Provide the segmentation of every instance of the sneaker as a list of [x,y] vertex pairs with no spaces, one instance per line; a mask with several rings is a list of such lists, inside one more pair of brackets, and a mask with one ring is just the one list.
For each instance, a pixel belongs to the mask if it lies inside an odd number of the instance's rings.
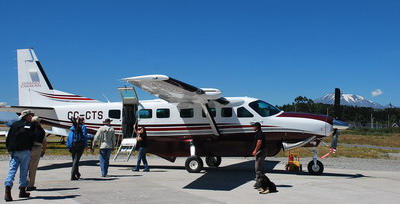
[[143,172],[149,172],[151,170],[147,169],[144,169]]
[[139,169],[132,168],[132,171],[139,171]]

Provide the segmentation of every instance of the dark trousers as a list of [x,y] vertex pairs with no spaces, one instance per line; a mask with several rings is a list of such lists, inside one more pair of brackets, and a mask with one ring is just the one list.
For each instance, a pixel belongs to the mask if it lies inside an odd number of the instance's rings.
[[260,176],[265,174],[264,162],[266,157],[266,151],[264,150],[258,151],[255,157],[255,167],[256,179],[260,177]]
[[71,178],[73,178],[80,177],[79,168],[79,162],[84,150],[84,146],[77,146],[79,147],[74,147],[70,148],[70,150],[72,157],[72,163]]

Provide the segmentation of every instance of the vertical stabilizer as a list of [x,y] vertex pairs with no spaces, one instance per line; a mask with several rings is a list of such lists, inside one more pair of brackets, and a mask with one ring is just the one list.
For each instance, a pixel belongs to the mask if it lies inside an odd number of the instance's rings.
[[18,69],[18,79],[19,101],[19,106],[28,106],[49,107],[57,105],[64,105],[69,103],[84,102],[98,102],[98,101],[88,98],[59,91],[54,89],[42,66],[34,52],[33,49],[17,49]]

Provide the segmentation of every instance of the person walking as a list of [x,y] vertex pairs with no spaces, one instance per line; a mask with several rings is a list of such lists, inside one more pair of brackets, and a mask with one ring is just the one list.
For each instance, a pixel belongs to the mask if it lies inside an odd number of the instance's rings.
[[265,137],[263,131],[262,133],[261,125],[259,122],[255,122],[257,123],[252,124],[254,131],[256,132],[254,138],[254,146],[255,146],[253,151],[252,154],[255,158],[255,163],[256,183],[254,186],[255,188],[259,188],[261,184],[258,182],[263,175],[265,174],[264,165],[264,161],[266,157],[266,150]]
[[147,134],[145,128],[146,127],[138,127],[136,131],[137,136],[136,137],[137,142],[136,146],[139,152],[138,151],[138,156],[137,163],[136,167],[131,170],[134,171],[139,171],[140,167],[141,161],[143,161],[144,167],[144,172],[149,172],[149,167],[147,162],[146,155],[148,147]]
[[84,124],[84,118],[80,117],[73,120],[72,121],[73,125],[71,126],[70,131],[68,134],[66,145],[70,152],[72,157],[72,159],[71,180],[76,180],[80,179],[81,175],[79,171],[79,162],[84,150],[87,146],[87,139],[88,139],[86,126]]
[[106,177],[108,173],[109,163],[110,156],[116,145],[115,131],[111,126],[111,124],[112,120],[108,118],[103,121],[104,126],[100,127],[98,131],[96,133],[94,137],[92,148],[93,152],[97,142],[99,142],[100,143],[99,148],[100,149],[99,156],[100,165],[101,171],[101,175],[102,177]]
[[20,120],[13,123],[10,127],[6,140],[6,146],[10,154],[10,158],[9,169],[5,183],[5,194],[4,198],[6,202],[14,200],[13,199],[11,194],[11,190],[13,186],[14,178],[18,168],[20,168],[19,183],[19,190],[20,188],[19,197],[22,198],[27,198],[31,194],[26,192],[26,188],[28,184],[27,179],[27,174],[29,165],[30,157],[30,151],[33,145],[35,135],[34,134],[33,129],[31,125],[31,120],[34,115],[34,113],[30,110],[21,111]]
[[36,187],[34,186],[35,182],[36,174],[40,158],[45,153],[47,146],[47,141],[45,136],[45,132],[40,123],[40,118],[37,116],[33,116],[31,120],[32,124],[31,123],[35,136],[34,143],[31,151],[31,155],[28,172],[28,184],[27,191],[31,191],[36,190]]

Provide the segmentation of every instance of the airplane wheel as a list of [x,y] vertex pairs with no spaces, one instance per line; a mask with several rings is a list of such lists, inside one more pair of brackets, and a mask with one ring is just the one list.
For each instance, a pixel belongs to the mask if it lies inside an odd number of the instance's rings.
[[321,175],[324,169],[324,167],[322,163],[323,162],[317,161],[316,165],[315,166],[313,161],[310,161],[308,164],[308,172],[312,175]]
[[201,158],[198,156],[195,155],[193,156],[188,157],[185,163],[185,167],[188,172],[191,173],[198,173],[202,170],[203,166],[203,162]]
[[214,156],[216,157],[207,156],[205,160],[207,165],[210,167],[218,167],[221,163],[221,157],[219,156]]

